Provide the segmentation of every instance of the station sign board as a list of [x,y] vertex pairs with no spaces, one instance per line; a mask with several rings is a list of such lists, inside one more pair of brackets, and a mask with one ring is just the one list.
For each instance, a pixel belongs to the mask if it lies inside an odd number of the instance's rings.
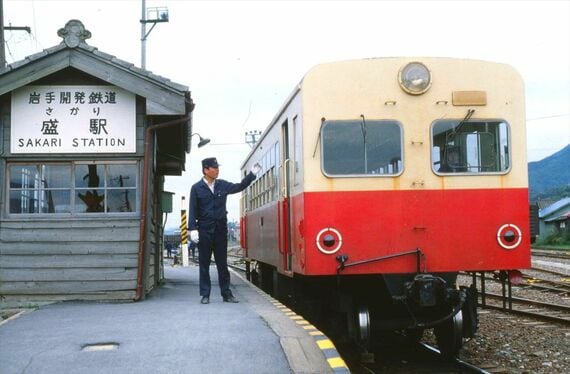
[[136,153],[136,102],[135,95],[116,86],[98,85],[83,86],[75,85],[56,86],[26,86],[12,92],[11,130],[11,154],[22,154],[53,153],[57,154],[70,153]]

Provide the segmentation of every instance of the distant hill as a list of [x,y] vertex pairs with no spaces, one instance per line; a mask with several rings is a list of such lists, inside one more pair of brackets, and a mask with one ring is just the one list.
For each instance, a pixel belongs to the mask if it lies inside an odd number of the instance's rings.
[[570,196],[570,144],[561,150],[539,161],[531,162],[528,164],[529,178],[530,200],[535,201],[539,198],[543,199],[548,198],[558,199],[566,196]]

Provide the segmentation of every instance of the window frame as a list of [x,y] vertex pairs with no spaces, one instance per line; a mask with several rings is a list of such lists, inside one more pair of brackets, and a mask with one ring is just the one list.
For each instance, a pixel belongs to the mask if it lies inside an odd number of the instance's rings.
[[[437,124],[443,122],[457,121],[458,125],[462,120],[459,118],[454,119],[448,118],[441,118],[433,121],[430,126],[430,166],[433,173],[438,176],[442,177],[465,176],[503,175],[505,175],[511,172],[513,162],[512,157],[512,145],[511,126],[509,122],[504,119],[498,118],[483,118],[471,119],[465,122],[465,124],[470,124],[479,123],[483,124],[488,123],[496,123],[498,127],[501,123],[505,123],[508,150],[507,154],[509,158],[507,159],[508,167],[501,171],[486,171],[482,172],[472,171],[448,172],[443,172],[436,170],[435,166],[434,153],[435,142],[434,141],[434,129]],[[484,132],[479,133],[484,135]],[[441,160],[439,162],[441,166]]]
[[365,119],[365,123],[387,123],[396,125],[398,127],[400,135],[399,143],[400,149],[400,158],[401,168],[397,173],[389,174],[343,174],[330,174],[325,169],[324,146],[324,130],[327,125],[335,123],[363,121],[360,119],[325,120],[319,132],[320,152],[320,165],[322,174],[329,178],[395,178],[400,176],[404,173],[405,169],[404,127],[401,121],[394,119],[374,119]]
[[[84,160],[56,161],[52,160],[38,161],[19,160],[6,163],[6,178],[5,189],[6,187],[5,207],[4,212],[7,218],[40,218],[44,219],[55,218],[84,218],[107,217],[134,217],[140,215],[141,169],[140,160]],[[13,191],[20,191],[24,189],[20,188],[11,188],[11,169],[13,166],[34,167],[40,168],[45,165],[63,165],[70,166],[70,179],[67,187],[49,188],[49,190],[68,191],[70,196],[69,207],[69,212],[43,212],[39,211],[36,213],[12,213],[10,197]],[[106,178],[102,186],[89,188],[76,187],[76,165],[99,165],[104,166],[106,171],[108,165],[134,165],[136,181],[134,187],[115,187],[107,186],[107,172],[100,178]],[[126,190],[134,191],[135,195],[135,199],[131,212],[85,212],[76,212],[77,201],[79,198],[77,195],[78,191],[103,190],[105,195],[105,203],[104,207],[107,207],[107,193],[111,191]],[[33,190],[43,192],[45,188],[33,189]]]

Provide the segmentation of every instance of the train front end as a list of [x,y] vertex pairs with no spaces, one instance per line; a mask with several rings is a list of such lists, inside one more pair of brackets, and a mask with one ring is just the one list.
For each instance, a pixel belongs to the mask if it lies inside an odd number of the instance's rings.
[[435,326],[441,348],[450,355],[456,354],[464,337],[474,333],[477,327],[476,314],[477,295],[474,287],[458,287],[457,274],[461,271],[515,270],[530,267],[530,249],[524,89],[520,75],[509,66],[481,61],[432,58],[413,59],[391,58],[341,62],[319,66],[309,72],[302,82],[303,132],[303,192],[291,196],[292,271],[303,276],[333,276],[348,314],[353,316],[355,334],[366,341],[374,328],[416,331]]

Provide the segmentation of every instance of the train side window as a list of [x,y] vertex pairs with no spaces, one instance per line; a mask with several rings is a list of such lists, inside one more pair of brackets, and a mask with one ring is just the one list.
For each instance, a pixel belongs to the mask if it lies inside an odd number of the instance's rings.
[[506,173],[510,168],[509,127],[505,121],[497,120],[471,120],[467,121],[455,120],[438,120],[432,124],[432,169],[438,174],[471,174]]
[[325,121],[321,134],[322,169],[325,175],[338,177],[347,176],[393,176],[398,175],[402,172],[403,166],[402,127],[399,122],[390,120],[358,120],[343,120]]

